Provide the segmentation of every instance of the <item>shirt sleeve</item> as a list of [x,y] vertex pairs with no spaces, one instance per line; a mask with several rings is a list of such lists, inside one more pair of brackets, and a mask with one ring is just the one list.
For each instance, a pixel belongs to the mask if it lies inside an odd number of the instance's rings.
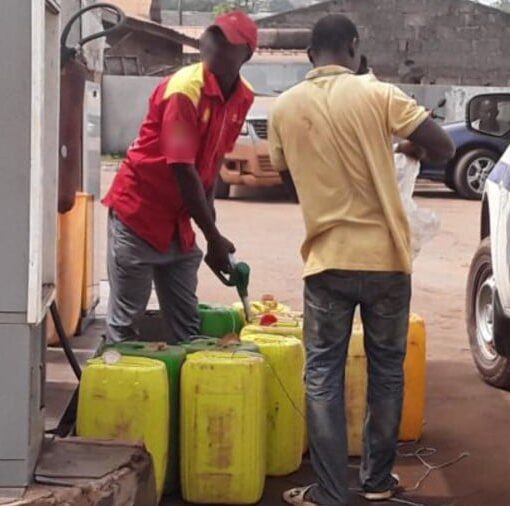
[[176,93],[170,97],[166,104],[162,120],[161,135],[160,144],[162,153],[166,160],[167,164],[195,164],[200,141],[199,128],[198,113],[196,108],[189,98],[182,94]]
[[388,88],[388,124],[392,134],[402,138],[408,138],[429,116],[425,108],[418,105],[416,101],[407,95],[397,87],[392,85],[386,85]]
[[277,115],[274,111],[269,117],[268,134],[270,157],[273,168],[278,172],[282,172],[288,170],[287,162],[286,161],[279,129],[278,128]]

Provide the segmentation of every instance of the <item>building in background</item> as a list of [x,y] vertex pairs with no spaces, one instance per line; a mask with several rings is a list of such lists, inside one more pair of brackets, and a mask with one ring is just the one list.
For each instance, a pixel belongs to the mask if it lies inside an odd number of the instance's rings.
[[[414,83],[418,73],[422,83],[508,86],[510,81],[510,14],[494,8],[466,0],[332,0],[261,19],[257,22],[261,28],[311,28],[318,19],[329,13],[342,13],[350,17],[360,29],[363,48],[376,74],[382,78],[399,82],[404,74],[412,73]],[[412,62],[412,72],[405,69],[406,62]]]
[[129,16],[144,17],[149,18],[152,0],[108,0],[113,4],[119,7]]
[[[108,47],[105,53],[105,73],[112,75],[139,75],[160,76],[167,75],[177,70],[185,63],[183,47],[188,46],[194,49],[198,48],[198,40],[148,19],[140,17],[129,16],[124,27],[107,38]],[[112,17],[106,13],[103,17],[105,25],[112,24]]]

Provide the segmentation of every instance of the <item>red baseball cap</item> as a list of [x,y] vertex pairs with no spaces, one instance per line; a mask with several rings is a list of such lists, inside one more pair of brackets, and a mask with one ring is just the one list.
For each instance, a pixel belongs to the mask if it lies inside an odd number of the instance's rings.
[[258,29],[256,24],[244,11],[234,11],[217,17],[213,26],[215,26],[219,28],[230,43],[236,45],[240,45],[244,44],[248,45],[253,52],[256,50],[258,42]]

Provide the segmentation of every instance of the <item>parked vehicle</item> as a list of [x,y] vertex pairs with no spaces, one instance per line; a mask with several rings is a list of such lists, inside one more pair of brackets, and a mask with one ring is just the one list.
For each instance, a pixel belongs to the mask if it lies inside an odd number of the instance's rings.
[[268,142],[268,119],[270,108],[277,95],[304,79],[311,66],[304,52],[273,53],[258,54],[252,61],[243,67],[243,77],[247,79],[253,87],[256,94],[255,102],[249,113],[233,152],[227,155],[220,173],[216,194],[217,198],[229,198],[231,185],[264,186],[275,186],[281,184],[281,179],[279,175],[273,168],[270,161]]
[[[499,159],[503,154],[510,143],[510,135],[500,135],[507,125],[510,131],[510,106],[505,100],[506,95],[484,95],[476,97],[471,103],[480,110],[473,111],[474,122],[479,126],[480,122],[488,128],[482,130],[470,128],[466,121],[450,123],[443,126],[453,139],[457,149],[456,155],[452,161],[442,165],[434,165],[423,162],[420,174],[421,178],[444,182],[450,188],[454,190],[461,196],[468,199],[481,199],[483,194],[486,180]],[[481,119],[482,115],[486,119]]]
[[[487,382],[497,387],[510,388],[510,146],[488,176],[482,201],[481,230],[481,243],[472,261],[470,270],[466,296],[466,305],[467,327],[473,358],[482,378]],[[494,117],[489,121],[480,118],[480,112],[490,100],[496,102],[500,111],[510,110],[510,94],[484,95],[476,97],[468,104],[467,128],[475,135],[488,135],[505,143],[510,131],[510,124],[505,124],[503,115]]]

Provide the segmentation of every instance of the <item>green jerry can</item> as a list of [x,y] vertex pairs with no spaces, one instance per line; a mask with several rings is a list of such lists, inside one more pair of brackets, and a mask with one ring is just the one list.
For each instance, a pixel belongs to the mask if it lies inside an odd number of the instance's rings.
[[188,354],[205,351],[231,351],[232,353],[243,352],[255,353],[260,354],[260,349],[258,345],[252,342],[239,341],[238,339],[222,339],[206,337],[205,336],[194,340],[187,343],[183,343],[182,346]]
[[150,342],[128,341],[107,347],[111,349],[114,349],[124,356],[133,356],[144,357],[158,360],[164,363],[167,371],[169,386],[170,420],[168,461],[164,492],[166,494],[171,494],[178,491],[180,482],[179,473],[179,421],[180,417],[179,413],[180,399],[180,379],[181,369],[186,357],[186,350],[180,346],[172,346],[162,342]]
[[201,321],[200,333],[205,336],[221,338],[228,334],[234,333],[239,334],[242,328],[243,322],[240,313],[231,307],[217,305],[199,304],[200,323]]

